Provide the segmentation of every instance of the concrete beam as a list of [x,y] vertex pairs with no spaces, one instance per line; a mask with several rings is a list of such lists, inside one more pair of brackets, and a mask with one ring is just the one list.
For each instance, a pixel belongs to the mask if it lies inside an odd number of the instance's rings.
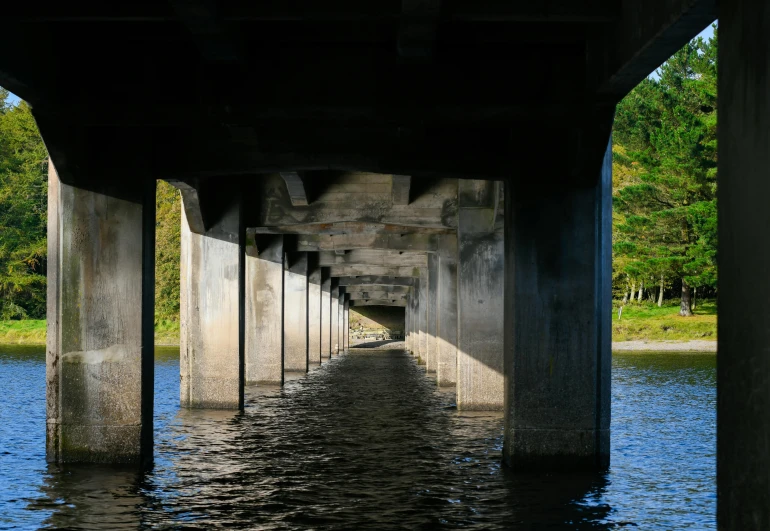
[[396,301],[394,302],[390,300],[377,300],[374,299],[370,300],[350,300],[350,307],[371,306],[383,306],[406,307],[407,305],[407,301]]
[[[427,235],[452,234],[456,230],[452,228],[429,227],[394,223],[376,223],[356,221],[331,221],[322,223],[292,224],[273,226],[262,226],[254,227],[254,231],[259,234],[271,234],[312,235],[327,236],[364,235],[391,234],[400,236],[410,234]],[[315,249],[306,249],[310,251]]]
[[405,294],[410,293],[411,287],[407,286],[380,284],[368,284],[366,285],[362,285],[344,286],[345,292],[351,294],[376,291],[387,291],[391,293]]
[[339,285],[344,286],[348,289],[354,286],[378,285],[399,286],[404,286],[409,287],[414,285],[414,277],[410,276],[406,277],[382,276],[367,275],[357,276],[339,277]]
[[347,294],[351,300],[377,299],[398,300],[406,300],[408,293],[403,293],[384,291],[369,291],[367,292],[355,292]]
[[325,267],[336,265],[378,266],[385,267],[427,267],[427,258],[426,253],[407,251],[395,251],[363,249],[355,249],[341,255],[328,251],[323,251],[319,253],[320,264]]
[[[315,252],[360,249],[377,249],[402,251],[436,252],[436,239],[432,234],[412,233],[405,233],[403,234],[315,234],[299,235],[297,242],[297,251]],[[405,231],[412,229],[403,227]]]
[[715,20],[718,14],[716,0],[656,0],[641,2],[625,1],[621,3],[622,8],[619,21],[615,25],[614,39],[608,48],[609,62],[606,75],[599,86],[599,94],[611,98],[611,103],[616,103],[641,81],[690,40]]
[[332,277],[351,277],[374,276],[409,277],[419,277],[420,267],[393,267],[373,266],[351,265],[334,265],[329,268]]
[[410,201],[411,177],[404,175],[392,175],[392,200],[394,205],[408,205]]
[[287,190],[292,206],[306,206],[310,204],[309,199],[303,179],[299,172],[281,172],[280,174],[284,181],[285,181]]

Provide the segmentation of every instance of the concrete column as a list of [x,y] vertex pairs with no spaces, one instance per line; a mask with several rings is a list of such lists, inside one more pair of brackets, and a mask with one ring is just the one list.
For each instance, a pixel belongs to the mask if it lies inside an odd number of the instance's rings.
[[251,237],[246,248],[246,322],[245,347],[246,383],[282,384],[284,369],[284,336],[283,332],[284,310],[284,240],[282,235],[259,235],[256,243]]
[[413,335],[412,332],[413,321],[412,308],[412,300],[414,296],[414,289],[413,287],[408,295],[405,308],[405,347],[407,352],[411,354],[413,353],[412,344]]
[[339,340],[338,348],[338,352],[341,354],[344,350],[344,323],[345,321],[344,316],[345,298],[345,294],[341,293],[339,298],[338,305],[338,342]]
[[437,382],[439,386],[446,386],[455,385],[457,381],[457,333],[458,327],[457,304],[457,236],[439,236],[438,315],[437,331],[438,335]]
[[435,374],[437,368],[438,342],[437,338],[438,284],[439,258],[434,252],[428,255],[428,297],[427,320],[427,350],[426,371],[431,374]]
[[330,269],[322,266],[321,271],[322,284],[321,282],[321,355],[322,359],[328,359],[331,355],[332,344],[331,339],[331,284]]
[[60,182],[53,165],[49,163],[47,352],[46,356],[47,406],[46,454],[49,462],[139,463],[152,461],[153,448],[153,370],[155,182],[149,181],[97,191],[83,189]]
[[344,310],[343,333],[343,338],[344,348],[346,351],[350,348],[349,341],[349,318],[350,296],[346,295],[345,299]]
[[240,243],[240,207],[233,204],[215,225],[202,234],[191,233],[183,207],[181,236],[180,337],[180,399],[182,407],[199,408],[236,409],[243,407],[243,359],[241,323],[243,272],[243,247]]
[[458,180],[458,335],[457,362],[457,409],[472,410],[502,410],[504,403],[504,299],[503,295],[504,277],[504,242],[502,230],[495,230],[499,197],[499,184],[493,181]]
[[295,372],[307,372],[309,359],[308,350],[308,252],[292,252],[286,254],[286,262],[284,268],[284,371]]
[[322,285],[321,269],[315,261],[317,255],[310,254],[309,257],[308,294],[308,358],[311,365],[321,363],[322,341],[322,330],[321,326],[322,312]]
[[554,174],[550,179],[547,165],[537,167],[544,174],[539,177],[547,186],[524,178],[518,183],[506,183],[505,226],[505,420],[504,461],[516,471],[538,470],[593,470],[605,468],[609,463],[610,438],[611,290],[611,149],[609,145],[593,172],[577,178]]
[[770,165],[770,45],[766,32],[770,24],[770,4],[759,0],[736,0],[719,2],[719,83],[718,181],[719,249],[718,255],[719,277],[717,444],[717,517],[719,530],[770,529],[770,417],[770,307],[755,303],[756,297],[770,281],[767,272],[770,267],[770,248],[766,244],[770,216],[766,201],[770,191],[768,172]]
[[428,297],[429,273],[427,268],[420,269],[420,279],[417,303],[417,308],[418,314],[417,318],[418,338],[418,354],[420,364],[427,365],[427,346],[428,342],[427,327]]
[[339,333],[339,290],[338,279],[332,277],[331,290],[331,355],[338,355]]

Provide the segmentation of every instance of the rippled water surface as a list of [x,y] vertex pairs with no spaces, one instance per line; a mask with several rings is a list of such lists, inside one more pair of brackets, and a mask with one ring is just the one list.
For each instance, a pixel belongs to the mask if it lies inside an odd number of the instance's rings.
[[114,468],[46,465],[44,451],[45,416],[44,349],[0,346],[0,528],[137,529],[208,529],[214,527],[250,529],[433,529],[437,528],[528,529],[715,529],[715,355],[672,354],[616,355],[613,364],[612,470],[600,477],[568,478],[543,476],[511,477],[500,465],[503,421],[501,415],[462,414],[453,407],[454,395],[436,389],[410,357],[398,351],[353,351],[279,388],[248,388],[246,412],[187,411],[178,408],[179,367],[176,351],[157,350],[155,412],[156,456],[154,469],[144,474]]

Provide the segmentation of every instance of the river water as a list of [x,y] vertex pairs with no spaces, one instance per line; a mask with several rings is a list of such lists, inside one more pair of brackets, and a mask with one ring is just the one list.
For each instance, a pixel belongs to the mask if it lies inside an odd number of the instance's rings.
[[245,529],[534,529],[715,529],[715,455],[716,357],[712,354],[616,354],[613,361],[612,420],[612,462],[610,472],[597,477],[511,476],[501,465],[503,418],[498,414],[471,414],[456,411],[453,393],[438,390],[409,356],[398,351],[356,350],[288,382],[283,388],[248,388],[244,413],[181,410],[178,405],[179,383],[178,350],[160,349],[156,352],[155,463],[152,470],[142,474],[110,467],[46,465],[44,449],[45,400],[44,349],[0,346],[0,529],[207,529],[218,527]]

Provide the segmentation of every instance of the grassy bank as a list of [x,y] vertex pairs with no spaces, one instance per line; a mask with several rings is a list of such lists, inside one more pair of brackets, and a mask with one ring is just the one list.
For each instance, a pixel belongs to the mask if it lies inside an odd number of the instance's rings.
[[[0,344],[44,345],[46,341],[46,320],[15,320],[13,321],[0,321]],[[162,321],[156,324],[155,331],[155,343],[159,345],[179,345],[179,323],[174,321]]]
[[[684,317],[678,316],[679,306],[678,301],[670,301],[660,308],[653,304],[647,302],[626,304],[619,320],[617,303],[613,310],[613,342],[640,340],[651,341],[662,341],[716,340],[716,304],[713,300],[699,302],[694,317]],[[45,320],[25,320],[21,321],[0,321],[0,344],[45,344],[46,330]],[[155,328],[156,345],[178,345],[180,329],[178,321],[158,321]]]
[[638,340],[655,341],[667,340],[671,341],[717,340],[717,311],[715,301],[698,301],[694,317],[682,317],[678,315],[679,309],[679,301],[667,301],[662,307],[646,302],[628,304],[623,308],[622,317],[618,317],[618,302],[613,309],[613,342]]

